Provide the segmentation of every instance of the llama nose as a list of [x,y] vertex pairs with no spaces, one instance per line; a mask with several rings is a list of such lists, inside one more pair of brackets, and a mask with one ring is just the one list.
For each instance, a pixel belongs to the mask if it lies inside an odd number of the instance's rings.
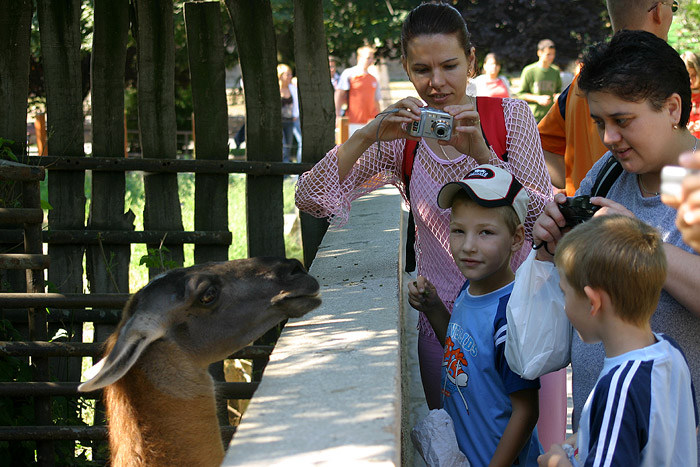
[[292,277],[308,274],[301,262],[295,259],[287,259],[287,265],[289,268],[289,276]]

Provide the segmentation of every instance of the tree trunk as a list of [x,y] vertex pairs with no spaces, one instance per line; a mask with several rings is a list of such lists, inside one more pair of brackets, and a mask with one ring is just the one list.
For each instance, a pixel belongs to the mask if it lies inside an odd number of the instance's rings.
[[[228,109],[226,101],[224,53],[223,45],[224,41],[221,23],[220,2],[188,3],[184,4],[194,115],[195,137],[195,154],[197,160],[228,160]],[[195,230],[202,231],[228,231],[228,174],[195,174],[195,212],[194,216]],[[228,245],[196,245],[194,252],[195,263],[228,260]]]
[[[294,20],[295,54],[300,97],[302,130],[302,162],[317,163],[334,144],[335,136],[335,112],[328,60],[328,56],[323,19],[323,2],[311,2],[304,0],[294,0]],[[308,269],[316,254],[318,247],[328,227],[327,219],[319,219],[302,212],[300,216],[304,256],[304,263]]]
[[[176,125],[174,95],[174,60],[175,50],[174,43],[173,0],[135,0],[136,10],[136,30],[138,53],[138,104],[140,137],[143,157],[176,159]],[[144,218],[144,228],[148,230],[183,230],[178,191],[177,175],[173,174],[144,174],[145,199]],[[165,257],[179,265],[183,265],[183,250],[181,246],[173,246]],[[153,267],[150,271],[151,278],[163,271]],[[148,248],[159,248],[159,245],[149,245]]]
[[[243,0],[225,0],[232,21],[239,51],[246,105],[246,150],[248,160],[267,161],[280,161],[282,157],[282,142],[281,103],[276,70],[277,65],[275,36],[269,0],[254,2]],[[285,256],[284,240],[282,176],[249,176],[247,178],[247,232],[249,256],[275,255]]]

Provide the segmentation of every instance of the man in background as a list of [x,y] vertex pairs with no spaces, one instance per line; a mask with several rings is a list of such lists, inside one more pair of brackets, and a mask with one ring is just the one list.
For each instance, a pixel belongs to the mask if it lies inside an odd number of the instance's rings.
[[562,89],[562,84],[560,70],[553,62],[556,55],[555,43],[549,39],[543,39],[538,44],[537,49],[538,61],[528,65],[524,68],[521,74],[520,89],[518,97],[528,102],[537,122],[545,116],[552,105],[555,98]]
[[379,113],[379,101],[381,97],[379,82],[368,70],[374,62],[374,49],[368,46],[364,46],[357,49],[357,65],[343,71],[338,82],[335,92],[335,105],[337,117],[343,116],[343,107],[347,106],[344,114],[348,119],[350,125],[364,125]]

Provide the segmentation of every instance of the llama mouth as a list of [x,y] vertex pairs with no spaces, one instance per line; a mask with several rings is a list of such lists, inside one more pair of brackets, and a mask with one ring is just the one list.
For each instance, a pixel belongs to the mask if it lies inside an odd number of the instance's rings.
[[306,294],[294,292],[281,293],[272,299],[272,306],[281,310],[290,317],[300,317],[321,305],[322,300],[318,291]]

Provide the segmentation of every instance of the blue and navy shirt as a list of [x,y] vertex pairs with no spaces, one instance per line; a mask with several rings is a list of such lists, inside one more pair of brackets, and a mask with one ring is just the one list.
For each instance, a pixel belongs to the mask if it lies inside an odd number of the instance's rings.
[[697,453],[696,439],[697,411],[691,377],[684,354],[676,342],[666,335],[654,334],[657,340],[655,344],[611,358],[606,358],[602,372],[582,411],[578,434],[579,458],[583,466],[669,466],[696,465]]
[[[514,283],[486,295],[474,296],[469,294],[467,281],[456,300],[447,331],[442,371],[443,406],[453,420],[459,447],[473,466],[488,465],[511,417],[512,409],[509,394],[529,388],[539,388],[539,380],[524,380],[510,369],[504,355],[507,328],[506,307]],[[536,459],[542,450],[536,431],[521,452],[515,465],[537,465]]]

